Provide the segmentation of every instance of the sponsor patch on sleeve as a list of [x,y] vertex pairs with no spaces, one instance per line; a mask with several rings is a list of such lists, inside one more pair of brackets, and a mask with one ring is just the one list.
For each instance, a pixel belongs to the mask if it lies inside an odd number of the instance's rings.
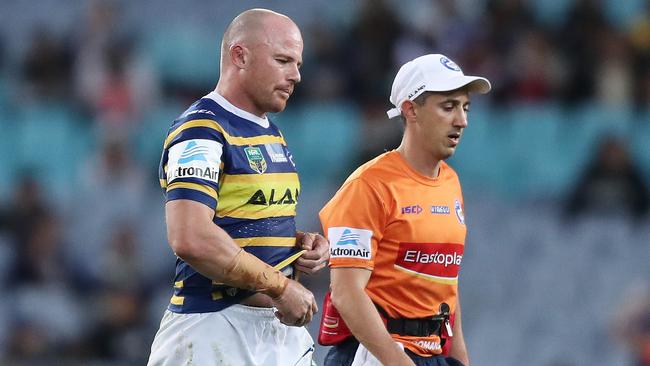
[[332,227],[328,229],[328,236],[330,243],[330,255],[334,258],[346,258],[371,259],[371,244],[372,230],[344,227]]
[[222,152],[222,144],[216,141],[204,139],[193,139],[178,143],[169,148],[169,152],[167,172],[167,180],[169,184],[176,179],[181,178],[196,178],[218,183],[220,165]]

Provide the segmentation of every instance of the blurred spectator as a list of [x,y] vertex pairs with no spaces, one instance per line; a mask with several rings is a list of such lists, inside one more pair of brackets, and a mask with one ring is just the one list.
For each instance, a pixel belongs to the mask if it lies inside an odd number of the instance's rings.
[[94,0],[88,3],[87,18],[79,23],[79,32],[75,35],[79,37],[77,46],[77,51],[75,63],[75,83],[77,96],[91,106],[95,105],[97,100],[100,99],[101,89],[105,82],[107,66],[107,51],[116,38],[120,34],[116,20],[116,10],[111,2],[100,0]]
[[650,65],[646,63],[646,65],[638,74],[638,76],[635,93],[635,98],[636,106],[641,110],[650,111]]
[[[112,223],[117,222],[129,222],[133,225],[139,225],[145,218],[145,212],[148,189],[146,168],[140,165],[138,161],[133,158],[126,142],[118,140],[108,140],[103,142],[99,151],[84,162],[78,180],[79,188],[76,195],[77,201],[84,203],[75,206],[72,219],[75,223],[72,253],[84,268],[85,272],[93,273],[94,278],[101,278],[102,262],[109,248],[107,245],[114,234]],[[97,238],[89,241],[88,238]]]
[[565,76],[563,63],[554,50],[547,35],[542,28],[531,28],[523,31],[513,45],[511,60],[512,64],[507,69],[512,70],[509,74],[509,80],[505,89],[509,90],[508,100],[526,102],[546,102],[554,96]]
[[485,18],[483,18],[489,39],[488,41],[497,53],[506,57],[518,38],[528,30],[536,28],[537,22],[532,11],[530,10],[528,2],[523,0],[491,0],[487,2]]
[[26,95],[33,101],[65,98],[69,95],[70,89],[72,56],[69,47],[50,30],[42,26],[34,29],[28,50],[22,63],[23,67],[22,75],[26,82]]
[[133,156],[126,141],[114,138],[108,138],[102,145],[97,155],[86,161],[81,176],[82,192],[85,196],[87,205],[96,210],[94,215],[108,214],[104,218],[110,221],[118,218],[135,217],[139,212],[146,188],[146,180],[148,176],[145,170]]
[[142,110],[149,108],[157,102],[158,84],[151,66],[137,51],[134,43],[135,37],[124,29],[116,3],[108,0],[94,0],[88,4],[87,19],[82,23],[78,41],[75,67],[76,93],[100,124],[100,133],[121,138],[128,137]]
[[599,216],[616,216],[621,214],[641,218],[647,214],[650,207],[650,199],[647,186],[638,168],[632,160],[629,152],[624,142],[615,136],[606,136],[600,144],[594,158],[574,188],[567,201],[567,213],[573,216],[584,214]]
[[4,365],[45,365],[49,362],[51,362],[53,357],[56,357],[54,351],[50,345],[44,331],[34,324],[27,322],[17,322],[17,324],[13,325],[11,330],[6,353],[0,360]]
[[44,212],[29,223],[30,227],[25,242],[21,243],[17,249],[17,257],[8,280],[8,286],[13,287],[17,286],[55,284],[67,285],[76,283],[73,269],[64,256],[64,244],[60,234],[61,221],[53,214]]
[[595,64],[595,70],[597,77],[595,81],[595,97],[597,102],[605,106],[624,106],[631,105],[633,101],[634,82],[633,77],[633,57],[632,48],[628,39],[615,29],[601,30],[598,46],[598,60]]
[[144,288],[143,280],[145,279],[144,272],[146,266],[142,264],[144,259],[139,256],[137,248],[138,244],[134,229],[131,224],[125,222],[113,226],[113,230],[110,240],[107,245],[102,256],[99,273],[101,276],[100,280],[104,287],[121,288],[135,290],[140,290]]
[[476,73],[483,74],[490,78],[493,85],[489,98],[497,103],[504,103],[513,99],[514,90],[512,90],[514,75],[521,71],[512,67],[510,63],[520,65],[522,54],[513,56],[517,46],[524,43],[522,35],[528,35],[531,30],[537,29],[537,22],[527,2],[520,0],[489,0],[486,5],[486,15],[476,20],[478,24],[478,31],[474,32],[473,38],[468,43],[472,45],[462,50],[463,54],[458,59],[464,66],[464,73]]
[[628,296],[624,296],[625,301],[622,307],[615,315],[613,322],[613,326],[617,340],[625,344],[630,350],[633,355],[635,362],[634,366],[650,366],[650,291],[646,288],[632,288],[628,290]]
[[566,59],[568,68],[567,79],[561,100],[570,104],[584,102],[593,97],[595,92],[597,64],[600,58],[599,45],[604,32],[611,29],[603,13],[603,8],[600,0],[577,0],[569,11],[564,24],[558,31],[555,44],[559,46],[559,50]]
[[644,11],[639,12],[631,27],[630,34],[631,40],[634,47],[638,52],[646,56],[650,56],[650,0],[645,1]]
[[4,206],[0,206],[0,230],[6,231],[9,235],[11,239],[17,247],[24,247],[36,222],[50,209],[48,203],[45,202],[40,184],[34,176],[27,174],[23,174],[18,180],[14,187],[10,204]]
[[141,292],[122,288],[109,287],[99,292],[95,303],[92,326],[83,340],[81,350],[83,354],[82,359],[88,359],[127,365],[145,365],[149,354],[145,351],[149,348],[151,336],[148,332],[148,328],[144,326],[146,319],[146,304],[143,299],[146,295]]
[[385,101],[386,90],[390,90],[391,84],[390,76],[393,72],[392,51],[396,41],[401,31],[401,25],[385,0],[364,0],[360,4],[355,21],[352,25],[349,36],[345,39],[344,52],[346,59],[348,87],[348,93],[354,101],[362,104],[370,102]]
[[304,88],[297,88],[296,91],[297,96],[296,101],[300,101],[301,94],[312,100],[325,101],[330,101],[342,98],[344,92],[345,84],[344,76],[345,74],[346,60],[340,46],[341,42],[337,37],[337,33],[327,24],[320,21],[316,21],[307,28],[306,41],[310,46],[310,52],[305,55],[304,66],[301,70],[305,83]]
[[635,81],[636,81],[634,93],[636,106],[642,109],[648,109],[650,106],[650,0],[646,0],[645,5],[645,11],[638,14],[638,17],[633,24],[630,31],[630,39],[634,52],[635,60],[634,69]]
[[129,124],[134,122],[135,114],[134,96],[130,86],[127,71],[129,53],[128,52],[128,46],[124,44],[117,44],[107,49],[106,60],[106,73],[103,85],[98,86],[99,90],[97,98],[95,102],[95,107],[98,118],[103,124],[111,125],[106,127],[111,130],[128,130]]

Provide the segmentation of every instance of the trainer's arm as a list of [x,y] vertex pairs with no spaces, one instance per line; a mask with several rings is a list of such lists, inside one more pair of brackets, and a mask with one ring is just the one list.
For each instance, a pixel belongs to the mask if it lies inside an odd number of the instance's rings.
[[452,331],[453,331],[453,337],[451,349],[449,355],[462,363],[466,366],[470,366],[468,354],[462,330],[461,308],[460,301],[460,297],[457,297],[457,304],[455,314],[455,320]]
[[404,365],[415,366],[413,362],[391,337],[387,331],[376,308],[365,291],[366,286],[372,271],[360,268],[331,268],[331,298],[332,302],[355,337],[384,365]]

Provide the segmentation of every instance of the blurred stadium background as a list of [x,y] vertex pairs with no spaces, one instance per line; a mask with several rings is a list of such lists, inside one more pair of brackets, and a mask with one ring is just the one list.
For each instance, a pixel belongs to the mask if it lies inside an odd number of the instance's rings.
[[[213,89],[218,77],[219,42],[226,25],[241,10],[263,6],[290,15],[301,27],[305,41],[303,80],[285,112],[276,116],[296,159],[303,186],[298,221],[303,230],[320,230],[316,213],[356,165],[400,143],[401,127],[385,117],[393,75],[402,63],[424,53],[445,53],[460,64],[466,73],[484,75],[494,83],[492,94],[473,98],[469,127],[453,163],[464,185],[469,234],[461,281],[465,333],[474,365],[650,365],[650,188],[650,2],[645,0],[410,0],[164,1],[0,0],[0,280],[5,293],[0,300],[0,365],[143,365],[171,290],[174,258],[165,238],[163,202],[156,175],[161,144],[169,124],[192,101]],[[326,272],[306,279],[321,302],[329,278]],[[327,349],[318,346],[316,354],[320,363]],[[309,326],[315,337],[318,323]]]

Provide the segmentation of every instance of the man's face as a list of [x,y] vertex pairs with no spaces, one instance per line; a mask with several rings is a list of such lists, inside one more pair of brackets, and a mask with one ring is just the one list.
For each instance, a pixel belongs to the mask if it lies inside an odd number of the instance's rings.
[[419,145],[425,150],[432,154],[435,159],[440,160],[445,160],[453,155],[460,141],[463,130],[468,126],[467,115],[470,103],[468,92],[463,90],[459,90],[451,93],[432,93],[427,96],[423,105],[413,104],[417,113],[417,119],[413,127],[417,129],[415,135],[419,137]]
[[266,35],[260,42],[253,45],[249,49],[251,57],[244,88],[252,101],[255,109],[254,114],[259,115],[269,112],[275,113],[283,111],[290,96],[293,92],[295,86],[301,79],[299,68],[302,63],[303,42],[299,31],[293,23],[285,22],[276,22],[268,25]]

